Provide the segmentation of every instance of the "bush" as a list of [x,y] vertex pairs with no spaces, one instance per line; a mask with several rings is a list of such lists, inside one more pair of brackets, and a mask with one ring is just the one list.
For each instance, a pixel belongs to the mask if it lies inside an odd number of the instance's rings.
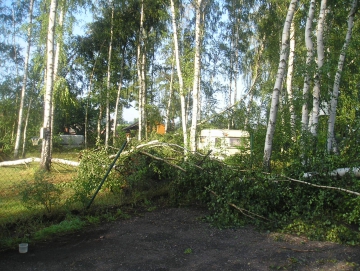
[[52,183],[52,179],[50,174],[43,171],[39,171],[35,174],[35,178],[34,182],[24,181],[19,185],[18,189],[19,189],[23,204],[29,209],[36,208],[40,205],[42,206],[50,213],[54,207],[60,203],[62,191],[56,184]]
[[[336,190],[316,187],[291,181],[275,174],[265,174],[258,170],[243,170],[243,166],[235,167],[213,160],[207,160],[202,164],[200,169],[194,165],[199,164],[199,159],[194,156],[181,166],[186,169],[186,173],[180,173],[173,183],[171,192],[176,204],[190,204],[199,203],[207,205],[212,214],[207,218],[219,227],[232,227],[249,223],[268,229],[283,229],[288,232],[307,235],[308,237],[332,241],[350,243],[360,243],[360,236],[356,229],[360,226],[360,202],[359,197]],[[359,192],[360,181],[350,175],[340,179],[323,174],[319,175],[313,178],[304,181],[324,186],[339,187]],[[318,167],[322,173],[336,165],[326,164],[323,159],[322,168]],[[293,173],[297,172],[295,167],[286,170]]]

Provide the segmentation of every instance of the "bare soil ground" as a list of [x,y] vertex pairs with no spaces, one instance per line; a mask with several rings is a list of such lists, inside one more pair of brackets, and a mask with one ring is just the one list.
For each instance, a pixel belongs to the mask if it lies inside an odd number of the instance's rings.
[[127,220],[121,220],[97,226],[74,234],[63,236],[47,242],[30,244],[28,253],[22,254],[15,250],[11,250],[0,253],[0,270],[108,270],[122,270],[126,271],[141,270],[207,270],[355,270],[360,270],[360,246],[348,246],[325,242],[310,241],[305,238],[295,236],[260,232],[249,226],[237,229],[219,230],[201,220],[207,212],[201,209],[189,208],[168,208],[158,210],[133,217]]

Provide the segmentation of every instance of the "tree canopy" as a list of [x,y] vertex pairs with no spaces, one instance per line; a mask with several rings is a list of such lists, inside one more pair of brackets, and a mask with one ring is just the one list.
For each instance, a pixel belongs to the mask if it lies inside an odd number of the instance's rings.
[[[104,144],[103,133],[107,122],[112,125],[109,129],[125,124],[123,112],[132,105],[140,112],[132,118],[134,122],[140,119],[152,126],[162,122],[173,123],[169,130],[179,130],[182,137],[191,135],[190,142],[183,141],[187,148],[196,149],[196,135],[202,128],[235,129],[247,130],[273,145],[266,153],[268,157],[267,171],[271,163],[292,155],[306,165],[310,156],[319,153],[345,155],[351,161],[357,147],[359,124],[358,62],[359,24],[357,17],[357,0],[328,1],[293,1],[292,29],[280,45],[291,1],[227,0],[207,1],[126,0],[100,1],[77,1],[59,0],[56,7],[54,46],[56,72],[51,94],[53,112],[52,119],[52,136],[65,133],[69,127],[86,136],[88,144]],[[0,141],[9,150],[13,149],[19,123],[25,122],[28,113],[27,138],[22,135],[22,141],[29,142],[29,138],[38,135],[44,113],[38,110],[46,107],[43,97],[48,77],[46,47],[50,1],[35,0],[31,23],[28,21],[30,1],[19,1],[0,2],[0,16],[2,23],[0,30]],[[281,60],[284,79],[274,88],[279,72],[279,54],[284,54]],[[273,137],[269,138],[265,132],[269,119],[274,126]],[[26,48],[31,41],[28,66],[25,70]],[[264,152],[264,144],[256,145],[259,158]],[[293,54],[289,54],[289,39],[294,41]],[[278,92],[278,101],[271,99],[275,88]],[[27,91],[21,103],[22,84]],[[174,28],[177,32],[177,46],[174,46]],[[310,41],[314,44],[310,53],[306,41]],[[272,103],[276,103],[277,115],[273,115]],[[143,140],[151,131],[145,126]],[[306,34],[306,24],[312,26],[312,31]],[[304,95],[304,79],[309,91]],[[74,32],[76,24],[84,31]],[[318,95],[313,93],[313,87],[319,87]],[[33,30],[28,40],[27,35],[29,27]],[[26,82],[21,82],[25,71],[27,75]],[[304,127],[304,118],[309,121],[308,127]],[[22,106],[24,117],[18,118]],[[314,12],[310,19],[309,7]],[[290,62],[292,73],[287,73]],[[304,105],[310,112],[304,114]],[[110,39],[112,52],[109,59]],[[116,119],[116,124],[111,124],[111,119]],[[176,52],[180,63],[176,64]]]

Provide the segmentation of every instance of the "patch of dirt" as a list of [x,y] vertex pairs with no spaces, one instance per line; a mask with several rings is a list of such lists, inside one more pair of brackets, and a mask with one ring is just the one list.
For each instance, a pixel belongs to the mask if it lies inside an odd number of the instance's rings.
[[170,270],[275,270],[360,270],[360,247],[340,245],[328,242],[317,242],[294,236],[259,232],[250,226],[237,229],[219,230],[201,220],[206,214],[206,210],[189,208],[168,208],[153,211],[140,216],[135,216],[127,220],[121,220],[91,228],[79,233],[63,236],[45,243],[29,244],[29,252],[21,255],[16,249],[0,253],[0,270],[108,270],[122,270],[126,271],[141,270],[151,271]]

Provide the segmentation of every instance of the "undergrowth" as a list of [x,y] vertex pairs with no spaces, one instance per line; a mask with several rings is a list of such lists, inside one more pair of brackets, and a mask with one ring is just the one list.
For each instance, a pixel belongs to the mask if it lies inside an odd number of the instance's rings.
[[[132,152],[120,157],[101,189],[99,186],[110,163],[108,150],[101,149],[84,151],[78,173],[74,180],[60,186],[48,184],[51,180],[48,176],[39,174],[34,182],[23,186],[23,200],[27,208],[43,208],[46,215],[38,215],[24,222],[20,220],[10,225],[3,226],[2,240],[1,247],[10,247],[23,239],[35,241],[66,232],[78,230],[88,225],[119,219],[128,219],[133,210],[152,211],[159,206],[192,206],[197,205],[206,206],[211,214],[206,218],[210,223],[221,228],[242,226],[246,224],[252,224],[261,229],[277,231],[307,236],[311,239],[350,244],[360,244],[360,197],[343,191],[328,188],[335,187],[360,192],[360,181],[350,174],[340,178],[328,175],[330,171],[344,165],[344,161],[335,159],[325,154],[314,156],[305,165],[295,160],[286,164],[274,161],[274,171],[270,174],[262,172],[258,156],[248,152],[220,161],[204,155],[188,153],[185,160],[182,149],[163,146],[141,150],[132,148]],[[321,188],[293,181],[287,177],[322,186]],[[97,189],[101,190],[88,210],[88,204]],[[315,172],[311,178],[305,178],[304,172]],[[60,201],[56,199],[59,194],[67,196]]]

